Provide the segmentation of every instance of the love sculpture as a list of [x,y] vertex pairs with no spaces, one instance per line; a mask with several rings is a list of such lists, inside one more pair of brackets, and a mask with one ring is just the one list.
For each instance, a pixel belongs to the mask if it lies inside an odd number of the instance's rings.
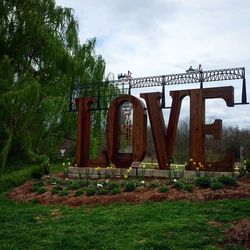
[[[86,97],[76,98],[76,106],[78,111],[77,128],[76,164],[80,167],[99,166],[108,166],[110,161],[119,168],[127,168],[135,161],[139,162],[143,160],[146,152],[147,138],[147,115],[149,117],[159,169],[168,169],[173,155],[175,140],[183,97],[190,96],[190,159],[192,159],[187,166],[187,170],[195,170],[196,166],[195,162],[204,166],[205,170],[222,171],[233,171],[234,157],[233,153],[228,153],[222,161],[216,162],[208,162],[205,158],[205,135],[212,135],[216,139],[220,139],[222,134],[222,120],[217,119],[211,124],[205,124],[205,103],[206,99],[210,99],[219,98],[223,99],[228,107],[232,107],[238,104],[247,104],[246,97],[245,77],[243,80],[242,103],[234,103],[234,88],[230,86],[226,87],[207,88],[203,88],[204,77],[199,89],[190,89],[174,91],[169,91],[172,98],[172,103],[169,120],[166,127],[162,110],[162,103],[165,103],[165,88],[163,92],[141,93],[139,96],[145,100],[146,105],[138,98],[129,94],[121,95],[117,96],[111,103],[108,109],[106,136],[106,148],[103,150],[98,159],[93,160],[89,158],[90,135],[90,125],[91,105],[95,103],[95,99],[91,97]],[[128,102],[133,106],[133,126],[132,131],[133,135],[132,148],[132,153],[120,153],[119,150],[119,114],[121,105]],[[195,73],[186,73],[190,75]],[[197,72],[200,74],[205,72]]]

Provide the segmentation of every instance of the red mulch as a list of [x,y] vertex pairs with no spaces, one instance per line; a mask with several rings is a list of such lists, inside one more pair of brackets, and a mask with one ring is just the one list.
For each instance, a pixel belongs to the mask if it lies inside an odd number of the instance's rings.
[[52,185],[46,185],[47,192],[43,194],[37,194],[31,191],[33,181],[27,182],[21,186],[16,188],[9,193],[8,192],[8,197],[13,200],[20,202],[26,202],[35,199],[41,204],[47,205],[50,204],[64,204],[70,206],[79,206],[84,204],[91,205],[100,204],[107,205],[113,203],[123,202],[134,203],[141,203],[146,201],[150,201],[181,200],[200,201],[204,201],[222,199],[229,199],[250,198],[250,178],[245,178],[238,181],[237,187],[226,187],[220,190],[203,189],[195,188],[191,193],[186,191],[170,188],[168,192],[164,193],[160,193],[157,189],[152,190],[142,189],[137,190],[133,192],[127,193],[124,192],[116,195],[100,195],[90,196],[82,195],[78,197],[74,196],[75,191],[69,191],[69,195],[65,197],[61,197],[57,195],[51,195]]
[[236,242],[250,249],[250,219],[244,219],[234,224],[232,228],[228,230],[225,234],[226,238],[229,243],[236,243]]

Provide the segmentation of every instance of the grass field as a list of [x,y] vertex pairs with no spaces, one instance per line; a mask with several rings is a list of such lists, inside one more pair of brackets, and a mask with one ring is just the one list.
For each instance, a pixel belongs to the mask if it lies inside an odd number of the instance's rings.
[[[232,245],[225,242],[224,235],[225,230],[231,227],[233,222],[250,217],[250,199],[242,200],[225,200],[205,202],[193,202],[185,201],[146,203],[134,205],[130,204],[115,204],[107,206],[98,206],[92,207],[82,206],[77,208],[73,208],[62,206],[43,206],[38,204],[28,203],[16,203],[7,199],[3,191],[0,195],[0,250],[15,249],[123,249],[129,250],[132,249],[153,249],[157,250],[168,249],[246,249],[236,244]],[[26,167],[25,171],[21,169],[2,176],[1,182],[5,190],[22,182],[31,177]],[[54,166],[54,171],[60,170],[60,166]],[[20,180],[12,181],[19,176],[23,176]]]
[[[138,205],[122,204],[118,204],[107,206],[97,206],[92,208],[84,206],[77,208],[70,208],[62,206],[48,206],[48,207],[30,203],[22,204],[18,204],[8,200],[1,193],[0,198],[0,249],[245,249],[236,245],[230,245],[224,244],[223,231],[230,226],[231,222],[249,217],[250,213],[250,200],[226,200],[196,203],[184,201],[153,203],[146,203]],[[211,221],[220,222],[218,226],[210,225]]]

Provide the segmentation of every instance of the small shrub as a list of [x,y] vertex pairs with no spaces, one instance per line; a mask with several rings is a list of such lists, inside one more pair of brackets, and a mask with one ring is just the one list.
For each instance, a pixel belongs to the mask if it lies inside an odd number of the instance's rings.
[[36,192],[38,193],[36,194],[42,194],[46,192],[46,189],[43,187],[39,187]]
[[45,174],[44,171],[43,167],[41,166],[39,167],[34,169],[31,173],[32,178],[37,179],[41,179],[41,177]]
[[197,177],[195,180],[195,185],[198,187],[202,188],[206,188],[210,187],[211,183],[211,179],[209,177],[205,176],[201,177]]
[[53,189],[56,189],[60,191],[63,190],[63,187],[59,185],[55,185]]
[[91,187],[87,189],[86,192],[87,197],[88,196],[92,196],[96,194],[96,190],[93,188]]
[[40,182],[36,182],[32,184],[32,189],[31,187],[32,192],[37,192],[38,189],[43,186],[43,182],[41,180]]
[[184,183],[180,181],[176,181],[176,183],[175,181],[173,187],[179,190],[182,189],[183,189],[184,185]]
[[248,159],[244,161],[246,169],[247,172],[250,173],[250,159]]
[[168,187],[166,186],[161,186],[160,188],[159,186],[159,191],[160,193],[164,193],[168,192]]
[[83,179],[79,182],[81,188],[82,187],[87,187],[90,183],[90,181],[86,179]]
[[52,195],[60,193],[60,189],[59,191],[58,189],[54,187],[51,191],[51,193]]
[[111,194],[114,195],[121,193],[121,191],[119,187],[116,187],[111,190]]
[[110,190],[112,190],[116,188],[119,188],[119,184],[115,182],[110,182],[108,183],[107,184],[107,188]]
[[236,178],[231,176],[227,176],[223,175],[224,176],[219,177],[217,180],[223,184],[227,186],[235,186],[236,184]]
[[81,196],[81,195],[85,193],[81,190],[78,190],[76,191],[74,196],[77,197]]
[[194,191],[193,190],[193,185],[189,183],[185,184],[184,183],[183,190],[190,192]]
[[79,181],[69,181],[67,184],[67,189],[79,189],[81,186]]
[[65,189],[59,192],[59,196],[67,196],[69,193],[69,191]]
[[136,188],[136,183],[131,181],[129,181],[125,183],[124,186],[124,191],[127,192],[131,192],[135,190]]
[[35,204],[39,203],[39,200],[35,198],[34,197],[31,201],[31,203]]
[[102,189],[98,189],[97,194],[100,195],[105,195],[109,193],[107,189],[106,189],[100,188]]
[[154,181],[150,182],[148,188],[151,189],[157,188],[161,186],[163,184],[158,180],[152,180]]
[[215,181],[211,183],[211,189],[214,190],[222,189],[224,186],[220,181]]

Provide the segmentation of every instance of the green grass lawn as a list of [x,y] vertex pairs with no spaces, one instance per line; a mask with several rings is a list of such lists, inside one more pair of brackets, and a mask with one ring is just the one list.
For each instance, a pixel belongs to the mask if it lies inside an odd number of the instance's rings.
[[[46,206],[30,203],[16,203],[7,199],[3,192],[30,179],[32,166],[13,170],[0,176],[0,250],[7,249],[88,249],[124,249],[128,250],[133,249],[153,249],[157,250],[166,249],[246,249],[238,245],[228,245],[224,239],[224,231],[231,226],[233,222],[250,217],[250,199],[242,200],[225,200],[205,202],[193,202],[185,201],[146,203],[134,205],[128,204],[115,204],[107,206],[100,206],[91,207],[83,206],[76,208],[71,208],[63,206]],[[62,167],[60,164],[51,167],[52,172],[62,171]],[[217,227],[208,222],[219,222]]]
[[[230,245],[224,244],[223,231],[230,226],[231,222],[246,218],[250,216],[250,199],[246,200],[226,200],[196,203],[184,201],[151,203],[146,203],[138,205],[124,204],[116,204],[107,206],[103,206],[71,208],[63,206],[42,206],[38,204],[27,203],[25,204],[18,204],[5,198],[4,194],[0,194],[0,249],[138,249],[233,249],[245,249],[236,245]],[[216,227],[207,223],[213,221],[220,222],[219,226]]]

